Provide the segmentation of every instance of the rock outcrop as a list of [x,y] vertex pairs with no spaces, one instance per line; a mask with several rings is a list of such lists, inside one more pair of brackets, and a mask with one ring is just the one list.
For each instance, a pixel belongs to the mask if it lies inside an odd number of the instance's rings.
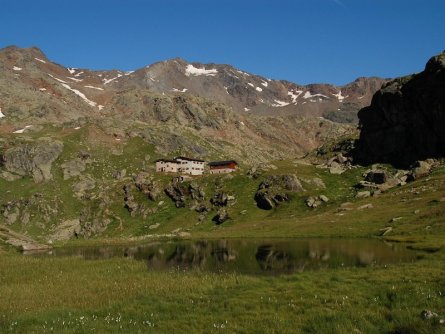
[[296,176],[292,174],[293,175],[283,175],[279,176],[275,175],[269,177],[262,182],[259,187],[254,197],[258,207],[267,210],[271,210],[282,202],[289,201],[290,199],[289,195],[292,193],[295,193],[304,191],[300,181]]
[[445,156],[445,52],[430,59],[423,72],[414,75],[396,79],[388,83],[374,95],[370,106],[362,109],[359,113],[361,132],[357,147],[356,156],[359,162],[367,164],[378,162],[385,162],[398,166],[405,167],[416,161]]
[[6,150],[3,158],[5,167],[9,172],[23,176],[27,175],[32,176],[35,182],[42,182],[52,179],[51,168],[52,164],[59,156],[63,150],[63,146],[62,142],[49,139],[43,139],[34,144],[25,144]]

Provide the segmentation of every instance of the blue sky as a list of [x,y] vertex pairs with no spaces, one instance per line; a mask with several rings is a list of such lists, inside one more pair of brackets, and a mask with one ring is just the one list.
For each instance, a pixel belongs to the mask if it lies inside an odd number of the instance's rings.
[[445,0],[439,0],[71,0],[0,0],[0,47],[15,45],[22,47],[37,46],[45,52],[49,59],[66,66],[105,69],[133,70],[160,60],[180,57],[190,61],[228,63],[241,69],[275,79],[284,79],[302,84],[317,82],[344,84],[360,76],[394,77],[421,71],[429,57],[445,50]]

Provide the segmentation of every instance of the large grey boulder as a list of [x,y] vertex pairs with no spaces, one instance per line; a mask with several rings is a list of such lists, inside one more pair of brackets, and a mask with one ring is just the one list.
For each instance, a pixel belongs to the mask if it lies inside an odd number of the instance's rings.
[[271,210],[282,202],[289,201],[290,199],[289,195],[293,193],[297,193],[305,191],[300,181],[297,176],[293,174],[288,175],[275,175],[271,176],[266,179],[260,184],[258,189],[254,197],[258,207],[267,210]]
[[24,144],[7,150],[4,155],[4,166],[9,172],[23,176],[31,175],[36,183],[50,180],[52,177],[51,171],[52,163],[59,157],[63,150],[63,146],[62,142],[49,139],[41,139],[36,143]]

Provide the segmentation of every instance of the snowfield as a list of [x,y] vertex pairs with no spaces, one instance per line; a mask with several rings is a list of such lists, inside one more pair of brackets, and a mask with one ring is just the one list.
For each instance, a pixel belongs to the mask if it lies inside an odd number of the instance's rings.
[[103,79],[104,85],[106,85],[115,80],[123,76],[121,75],[123,74],[119,74],[115,77],[110,79]]
[[282,101],[278,100],[274,100],[275,104],[270,105],[273,107],[284,107],[289,105],[291,103],[289,103]]
[[335,94],[331,94],[334,96],[338,99],[339,102],[343,102],[344,99],[350,96],[343,96],[341,91],[340,89],[339,93]]
[[84,87],[92,89],[94,89],[102,91],[105,89],[102,88],[88,85],[86,86],[84,86]]
[[204,68],[197,68],[190,64],[188,65],[187,66],[185,72],[186,76],[191,76],[189,75],[198,76],[214,76],[219,72],[215,69],[208,69],[208,70]]
[[315,97],[322,97],[327,99],[328,97],[322,94],[310,94],[312,93],[308,91],[304,94],[303,98],[305,99],[309,99]]
[[80,82],[84,80],[83,79],[79,79],[72,77],[67,77],[67,78],[76,82]]
[[23,133],[28,129],[32,127],[32,125],[28,125],[26,126],[22,129],[14,131],[13,133],[16,134],[21,134]]
[[296,105],[297,104],[297,100],[299,96],[303,93],[303,91],[297,90],[293,91],[288,91],[288,96],[290,96],[292,100],[292,103]]
[[179,92],[184,93],[189,89],[185,88],[181,90],[177,89],[178,88],[173,88],[172,91],[175,92]]
[[68,85],[66,84],[62,84],[63,87],[69,90],[70,90],[80,97],[88,104],[93,107],[96,107],[97,105],[97,103],[88,99],[83,93],[77,90],[72,88]]
[[68,83],[67,82],[53,76],[54,75],[48,74],[49,76],[58,81],[64,84]]

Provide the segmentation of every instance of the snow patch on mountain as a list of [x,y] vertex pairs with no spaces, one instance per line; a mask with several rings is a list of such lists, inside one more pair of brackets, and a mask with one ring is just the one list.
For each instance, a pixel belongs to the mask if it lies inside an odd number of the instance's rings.
[[13,133],[16,134],[21,134],[23,133],[28,129],[32,127],[32,125],[28,125],[26,126],[22,129],[14,131]]
[[262,81],[261,85],[265,86],[263,87],[268,87],[268,82],[264,81]]
[[74,74],[76,72],[76,68],[67,68],[67,70],[68,70],[70,74]]
[[205,69],[205,67],[203,68],[197,68],[190,64],[186,66],[185,75],[187,76],[191,76],[189,75],[198,76],[214,76],[218,73],[217,69]]
[[239,70],[235,71],[243,75],[249,76],[251,75],[247,73]]
[[45,63],[46,65],[46,61],[43,60],[35,57],[34,59],[42,63]]
[[88,85],[86,86],[84,86],[84,87],[92,89],[94,89],[102,91],[105,89],[102,88]]
[[80,97],[88,104],[93,107],[96,107],[97,103],[88,99],[83,93],[77,90],[72,88],[68,85],[66,84],[62,84],[63,87],[69,90],[70,90]]
[[296,90],[294,91],[288,91],[288,96],[290,96],[292,100],[292,103],[296,105],[297,104],[297,100],[302,93],[304,92],[300,90]]
[[172,91],[175,92],[179,92],[184,93],[189,89],[185,88],[181,90],[177,89],[178,88],[173,88]]
[[270,105],[273,107],[284,107],[290,104],[291,103],[283,102],[285,101],[275,100],[277,99],[274,100],[275,104]]
[[123,76],[121,75],[123,74],[118,74],[117,76],[110,79],[105,79],[101,80],[105,83],[103,84],[106,85],[115,80]]
[[67,82],[53,76],[54,75],[48,74],[49,76],[58,81],[62,83],[66,84]]
[[83,79],[79,79],[72,77],[67,77],[67,78],[76,82],[80,82],[84,80]]
[[1,107],[0,109],[0,118],[2,118],[6,117],[2,112]]
[[312,93],[308,91],[304,94],[303,98],[305,99],[309,99],[315,97],[322,97],[328,99],[328,97],[322,94],[310,94]]
[[262,88],[258,87],[255,88],[258,92],[262,92],[264,90]]
[[343,102],[344,99],[350,96],[343,96],[341,91],[340,89],[339,93],[335,94],[331,94],[334,96],[338,99],[339,102]]
[[15,66],[13,68],[14,71],[21,71],[22,69],[22,68]]

